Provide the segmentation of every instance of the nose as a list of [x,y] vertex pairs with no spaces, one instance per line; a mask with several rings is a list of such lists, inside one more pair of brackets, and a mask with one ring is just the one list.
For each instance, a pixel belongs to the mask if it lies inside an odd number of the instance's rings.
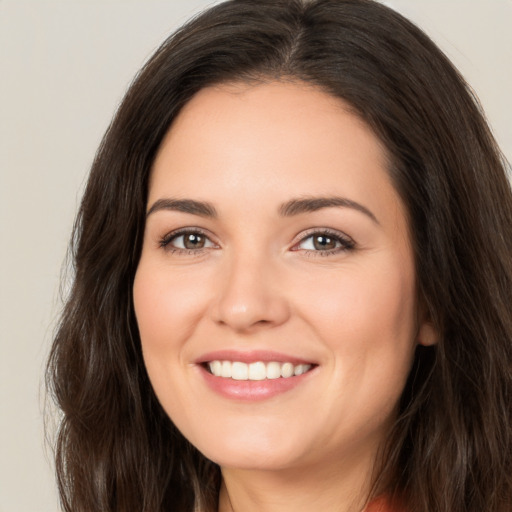
[[238,332],[252,332],[262,329],[279,326],[287,321],[290,315],[290,307],[278,275],[278,269],[267,260],[255,256],[248,258],[236,258],[226,263],[225,271],[221,273],[221,284],[213,309],[214,320],[219,324],[229,327]]

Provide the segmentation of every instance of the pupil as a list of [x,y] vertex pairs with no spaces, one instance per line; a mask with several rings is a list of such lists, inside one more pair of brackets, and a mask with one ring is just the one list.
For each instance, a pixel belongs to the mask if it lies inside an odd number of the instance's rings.
[[315,249],[324,250],[334,249],[335,247],[335,242],[332,238],[321,235],[314,237],[314,245]]
[[200,248],[204,246],[204,238],[202,235],[194,234],[188,234],[184,239],[184,246],[188,249],[195,249]]

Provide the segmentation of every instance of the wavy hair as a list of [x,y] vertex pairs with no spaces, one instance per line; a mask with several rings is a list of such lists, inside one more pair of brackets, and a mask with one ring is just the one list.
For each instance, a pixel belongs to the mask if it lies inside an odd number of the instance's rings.
[[372,0],[231,0],[208,9],[167,39],[136,76],[105,135],[94,161],[76,221],[70,251],[74,267],[74,283],[65,304],[47,367],[47,385],[63,415],[56,441],[56,467],[62,505],[66,512],[147,512],[216,510],[220,477],[219,468],[193,448],[170,421],[155,397],[144,366],[132,298],[132,288],[143,238],[148,179],[158,147],[182,107],[202,88],[223,83],[294,79],[312,84],[349,104],[355,113],[371,127],[390,155],[389,174],[407,209],[416,264],[419,297],[440,337],[434,347],[419,347],[401,402],[397,419],[375,475],[375,491],[401,496],[408,510],[419,512],[509,512],[512,508],[512,196],[505,159],[499,151],[473,93],[450,62],[421,30],[392,10]]

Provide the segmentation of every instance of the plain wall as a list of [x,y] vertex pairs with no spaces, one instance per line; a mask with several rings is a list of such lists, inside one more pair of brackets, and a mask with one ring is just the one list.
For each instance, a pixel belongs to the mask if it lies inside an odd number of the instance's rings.
[[[42,404],[44,399],[42,374],[60,304],[59,299],[59,279],[74,216],[86,175],[104,131],[135,72],[170,31],[204,6],[214,3],[201,0],[61,0],[0,0],[0,230],[2,243],[0,273],[0,312],[1,316],[0,375],[1,412],[0,417],[0,512],[47,512],[59,510],[53,474],[44,445]],[[512,110],[512,0],[392,0],[387,2],[423,27],[458,66],[480,98],[495,134],[507,157],[512,160],[512,130],[510,120]]]

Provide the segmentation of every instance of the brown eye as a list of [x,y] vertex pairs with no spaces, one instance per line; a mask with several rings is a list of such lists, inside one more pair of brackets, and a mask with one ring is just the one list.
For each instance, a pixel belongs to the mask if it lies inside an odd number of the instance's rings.
[[161,247],[181,251],[198,251],[209,248],[214,248],[215,244],[206,235],[199,231],[189,230],[191,231],[183,231],[172,234],[172,233],[163,238],[160,243]]
[[353,249],[355,245],[352,239],[340,232],[332,233],[328,231],[319,231],[304,237],[298,245],[297,243],[296,250],[305,250],[312,254],[316,253],[326,255],[335,254],[342,251],[347,251]]
[[197,249],[204,248],[205,244],[205,238],[203,235],[196,233],[191,233],[183,235],[183,242],[184,248],[189,249]]
[[337,248],[337,241],[333,238],[328,236],[322,235],[316,235],[312,237],[313,239],[313,247],[317,250],[331,250]]

